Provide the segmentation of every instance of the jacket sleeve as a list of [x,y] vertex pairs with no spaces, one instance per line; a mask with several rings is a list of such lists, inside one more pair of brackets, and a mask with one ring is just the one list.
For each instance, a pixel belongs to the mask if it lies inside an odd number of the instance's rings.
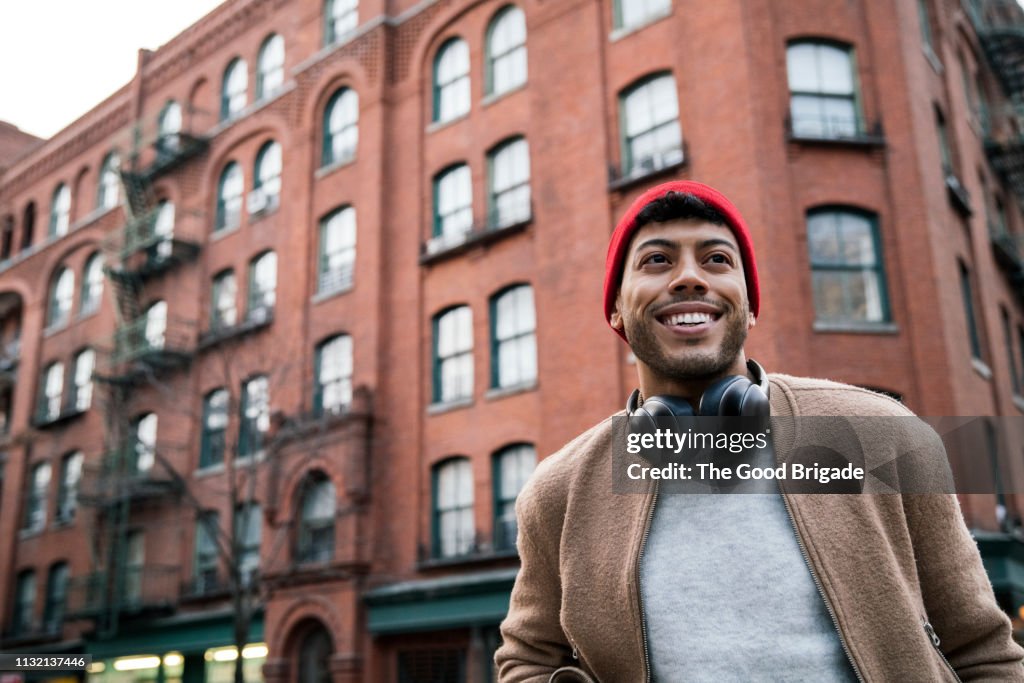
[[952,667],[963,681],[1024,681],[1024,650],[1013,641],[1010,620],[997,604],[977,547],[964,522],[956,496],[945,494],[906,495],[904,501],[914,545],[920,584],[928,619],[940,641],[939,647]]
[[[519,525],[518,544],[521,566],[512,591],[509,611],[501,626],[502,644],[494,655],[499,671],[499,683],[547,683],[553,672],[570,661],[571,650],[560,625],[561,585],[558,569],[558,553],[560,525],[555,528],[541,528],[544,523],[554,527],[553,519],[545,523],[543,515],[538,514],[539,500],[523,490],[516,505]],[[548,545],[539,544],[538,539],[551,539]]]

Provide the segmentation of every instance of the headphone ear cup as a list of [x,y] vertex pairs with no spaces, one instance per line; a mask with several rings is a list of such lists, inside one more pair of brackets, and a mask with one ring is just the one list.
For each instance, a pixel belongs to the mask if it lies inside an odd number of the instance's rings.
[[698,414],[702,416],[719,416],[738,415],[738,412],[731,412],[730,408],[737,410],[746,386],[750,386],[750,382],[744,377],[735,375],[719,380],[706,389],[700,400]]
[[767,395],[763,389],[757,384],[751,384],[744,393],[739,403],[737,415],[744,417],[770,417],[770,403]]
[[680,397],[670,396],[654,396],[645,400],[637,412],[643,411],[653,419],[661,417],[691,417],[695,415],[690,402]]

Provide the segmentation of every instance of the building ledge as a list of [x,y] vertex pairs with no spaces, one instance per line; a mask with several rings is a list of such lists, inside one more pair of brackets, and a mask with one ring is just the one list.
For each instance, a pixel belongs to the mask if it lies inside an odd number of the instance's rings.
[[427,408],[427,415],[437,415],[472,406],[473,402],[472,396],[445,402],[437,402],[430,404]]
[[972,358],[971,363],[974,370],[985,380],[991,380],[993,373],[989,366],[983,361],[977,358]]
[[625,172],[620,171],[614,168],[610,169],[609,176],[608,190],[614,192],[623,191],[656,178],[670,174],[685,166],[688,160],[688,155],[684,147],[677,150],[671,150],[652,160],[650,166],[638,165]]
[[850,137],[822,137],[803,135],[790,132],[788,136],[788,142],[808,146],[818,146],[836,148],[878,149],[886,147],[886,138],[880,133],[875,134],[865,133]]
[[900,329],[898,325],[894,323],[867,323],[845,322],[823,322],[815,321],[812,328],[814,332],[829,333],[877,334],[883,334],[894,335],[899,333]]
[[431,241],[424,243],[419,261],[420,265],[427,266],[452,258],[476,248],[482,248],[523,231],[532,223],[533,217],[531,209],[529,216],[510,224],[498,227],[486,227],[482,229],[473,229],[461,236],[461,241],[450,245],[434,246],[435,242]]
[[273,310],[266,310],[266,312],[258,316],[250,316],[244,321],[238,324],[209,330],[201,334],[197,346],[197,351],[204,351],[221,344],[228,343],[257,332],[268,327],[273,323],[274,315]]
[[528,382],[518,384],[506,387],[497,387],[489,389],[484,396],[488,400],[494,400],[523,393],[531,392],[538,388],[538,381],[535,379]]

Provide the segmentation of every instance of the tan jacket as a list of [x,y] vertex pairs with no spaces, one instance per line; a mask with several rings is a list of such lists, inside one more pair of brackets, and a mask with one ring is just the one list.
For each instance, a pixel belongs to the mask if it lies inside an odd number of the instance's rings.
[[[845,650],[860,679],[870,681],[948,681],[961,680],[1024,681],[1023,651],[1012,639],[1010,621],[998,606],[975,544],[964,523],[955,495],[815,495],[782,491],[798,539],[835,622]],[[649,681],[649,668],[639,584],[639,555],[649,527],[655,490],[647,495],[613,495],[610,460],[612,427],[609,418],[541,462],[517,501],[521,568],[512,593],[509,613],[501,626],[503,644],[496,653],[500,683],[597,680],[608,683]],[[907,416],[911,413],[897,402],[866,390],[825,381],[771,374],[771,415]],[[908,435],[881,434],[873,449],[905,447]],[[940,440],[932,432],[925,456],[945,459]],[[557,673],[562,666],[579,668]]]

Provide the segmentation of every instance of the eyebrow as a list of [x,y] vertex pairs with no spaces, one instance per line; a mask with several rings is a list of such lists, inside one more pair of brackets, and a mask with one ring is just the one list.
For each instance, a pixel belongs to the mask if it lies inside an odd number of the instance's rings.
[[[652,238],[643,242],[637,246],[634,253],[638,253],[647,248],[656,247],[661,247],[671,249],[678,249],[678,243],[673,241],[662,238]],[[697,248],[702,250],[715,246],[724,246],[734,251],[738,251],[737,246],[728,240],[721,238],[711,238],[697,243]]]

